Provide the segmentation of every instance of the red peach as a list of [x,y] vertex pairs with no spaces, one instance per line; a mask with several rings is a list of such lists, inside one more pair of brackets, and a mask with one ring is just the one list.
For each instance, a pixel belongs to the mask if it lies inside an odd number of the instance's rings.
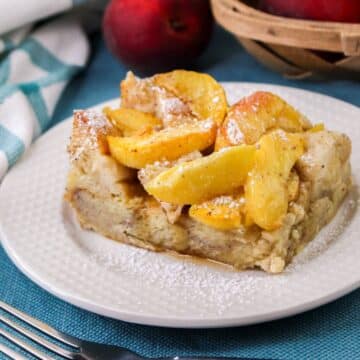
[[144,71],[156,71],[185,66],[201,54],[208,44],[212,32],[213,22],[209,1],[204,0],[111,0],[106,9],[103,21],[103,32],[106,43],[111,52],[121,60],[131,66]]

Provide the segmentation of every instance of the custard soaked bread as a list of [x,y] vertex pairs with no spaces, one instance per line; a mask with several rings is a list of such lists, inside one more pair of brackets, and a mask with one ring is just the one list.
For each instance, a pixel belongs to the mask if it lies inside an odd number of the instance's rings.
[[228,108],[223,87],[208,75],[180,70],[140,80],[130,72],[121,85],[121,107],[117,109],[106,108],[103,112],[79,111],[74,112],[73,131],[69,147],[71,167],[68,178],[66,197],[73,207],[82,226],[121,242],[155,251],[174,251],[181,254],[193,255],[231,265],[238,269],[260,268],[271,273],[280,273],[291,260],[335,214],[351,185],[350,157],[351,145],[348,136],[326,130],[322,124],[313,126],[309,120],[279,97],[268,92],[257,92]]

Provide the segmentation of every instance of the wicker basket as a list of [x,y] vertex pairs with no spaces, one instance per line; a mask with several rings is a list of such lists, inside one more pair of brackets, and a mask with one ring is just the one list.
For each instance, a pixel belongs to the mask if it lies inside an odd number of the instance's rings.
[[234,34],[249,53],[256,57],[259,61],[272,69],[292,78],[304,78],[316,75],[328,75],[342,77],[360,78],[360,24],[354,24],[331,22],[313,21],[294,19],[271,15],[251,6],[251,1],[244,2],[237,0],[211,0],[214,15],[219,24]]

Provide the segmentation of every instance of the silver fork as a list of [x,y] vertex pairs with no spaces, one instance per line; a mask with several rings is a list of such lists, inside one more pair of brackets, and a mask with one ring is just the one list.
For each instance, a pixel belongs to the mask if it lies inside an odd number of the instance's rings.
[[[142,360],[147,359],[125,348],[85,341],[63,333],[7,304],[0,300],[0,309],[22,321],[51,338],[57,340],[62,346],[50,341],[12,320],[9,316],[5,316],[0,312],[0,321],[8,327],[24,336],[53,353],[65,359],[80,360]],[[25,341],[7,330],[0,328],[0,335],[27,352],[42,360],[53,360],[53,358],[36,347],[29,342]],[[0,342],[0,353],[3,353],[11,359],[18,360],[26,360],[26,358]],[[248,358],[220,358],[180,357],[176,356],[167,358],[159,358],[159,360],[209,360],[213,359],[242,360],[252,360]]]

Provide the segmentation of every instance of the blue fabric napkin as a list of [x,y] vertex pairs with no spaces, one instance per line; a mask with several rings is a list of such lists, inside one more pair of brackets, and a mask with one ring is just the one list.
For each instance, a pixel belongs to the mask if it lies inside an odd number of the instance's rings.
[[31,32],[22,29],[1,39],[4,45],[3,56],[0,60],[0,179],[15,162],[36,137],[49,126],[55,106],[68,81],[84,66],[89,54],[89,46],[84,32],[78,22],[69,19],[63,18],[51,22],[42,26]]
[[[30,145],[33,140],[48,128],[56,105],[67,83],[85,64],[89,55],[89,46],[84,27],[89,28],[89,24],[99,24],[98,19],[94,19],[94,15],[97,9],[102,7],[105,0],[92,0],[90,5],[88,0],[41,0],[14,0],[0,2],[0,162],[0,180],[10,166],[12,166]],[[35,25],[37,21],[51,15],[56,15],[69,10],[73,10],[66,15],[48,20],[40,26]],[[89,3],[84,7],[76,7],[81,3]]]

